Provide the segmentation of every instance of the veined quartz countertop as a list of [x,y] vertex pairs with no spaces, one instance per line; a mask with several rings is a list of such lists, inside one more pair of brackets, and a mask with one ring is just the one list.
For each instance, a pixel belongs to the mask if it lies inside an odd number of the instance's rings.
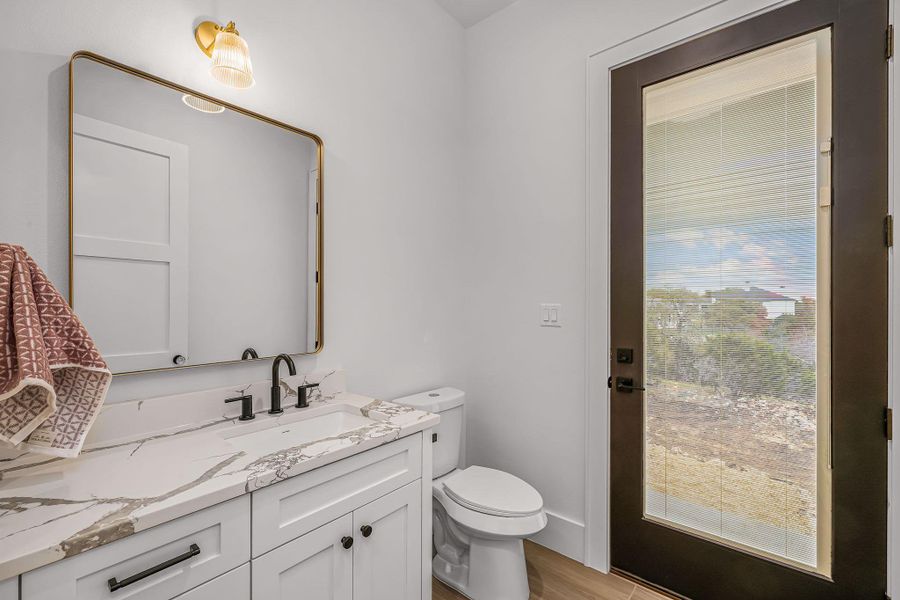
[[[438,415],[342,391],[343,373],[337,372],[341,385],[314,395],[308,408],[296,409],[285,400],[285,413],[276,417],[260,411],[254,421],[243,423],[230,415],[92,444],[76,459],[62,459],[30,454],[0,458],[0,581],[100,546],[316,468],[432,427],[440,421]],[[222,433],[233,435],[240,426],[258,429],[264,424],[289,423],[340,409],[375,421],[339,435],[255,455],[252,450],[236,449]],[[150,412],[149,420],[165,411],[165,405],[148,411],[145,402],[111,406],[111,412],[140,419],[140,411]],[[192,395],[177,396],[182,403]],[[236,390],[217,391],[219,396]],[[213,391],[200,394],[215,395]]]

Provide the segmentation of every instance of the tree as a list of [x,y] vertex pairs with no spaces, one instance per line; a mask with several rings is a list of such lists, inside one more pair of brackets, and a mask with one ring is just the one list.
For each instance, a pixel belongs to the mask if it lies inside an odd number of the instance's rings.
[[742,289],[729,289],[701,294],[685,289],[649,289],[647,293],[646,323],[647,373],[650,382],[662,379],[695,383],[718,388],[732,398],[770,396],[808,402],[815,401],[815,301],[806,297],[796,304],[795,315],[783,315],[773,320],[768,319],[766,310],[761,300],[742,297]]
[[718,371],[718,380],[702,382],[708,385],[715,385],[721,388],[732,398],[769,396],[807,402],[815,401],[815,369],[789,353],[778,349],[767,341],[746,333],[727,333],[710,337],[704,345],[703,354],[715,363]]

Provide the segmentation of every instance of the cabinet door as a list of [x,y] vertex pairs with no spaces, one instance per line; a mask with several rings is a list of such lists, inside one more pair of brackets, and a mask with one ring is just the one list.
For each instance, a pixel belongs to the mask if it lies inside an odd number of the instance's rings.
[[422,600],[421,481],[418,480],[358,509],[353,514],[353,535],[355,542],[353,549],[353,600]]
[[348,514],[324,525],[251,561],[252,573],[252,598],[265,600],[352,600],[352,549],[344,549],[341,538],[352,536],[355,542],[358,537],[352,534],[352,516]]

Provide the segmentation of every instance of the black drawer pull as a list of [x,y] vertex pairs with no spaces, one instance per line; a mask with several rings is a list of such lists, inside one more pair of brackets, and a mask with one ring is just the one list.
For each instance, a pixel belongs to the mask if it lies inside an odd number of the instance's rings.
[[188,551],[178,556],[168,560],[148,569],[119,581],[114,577],[108,580],[108,584],[110,592],[114,592],[118,590],[157,573],[200,554],[200,547],[196,544],[191,544]]

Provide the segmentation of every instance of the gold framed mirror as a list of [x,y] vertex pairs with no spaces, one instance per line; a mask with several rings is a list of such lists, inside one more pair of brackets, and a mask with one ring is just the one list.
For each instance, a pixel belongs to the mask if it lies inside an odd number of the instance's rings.
[[319,136],[84,50],[73,55],[69,64],[69,302],[89,330],[115,375],[271,358],[280,353],[315,354],[323,348],[323,187],[323,142]]

